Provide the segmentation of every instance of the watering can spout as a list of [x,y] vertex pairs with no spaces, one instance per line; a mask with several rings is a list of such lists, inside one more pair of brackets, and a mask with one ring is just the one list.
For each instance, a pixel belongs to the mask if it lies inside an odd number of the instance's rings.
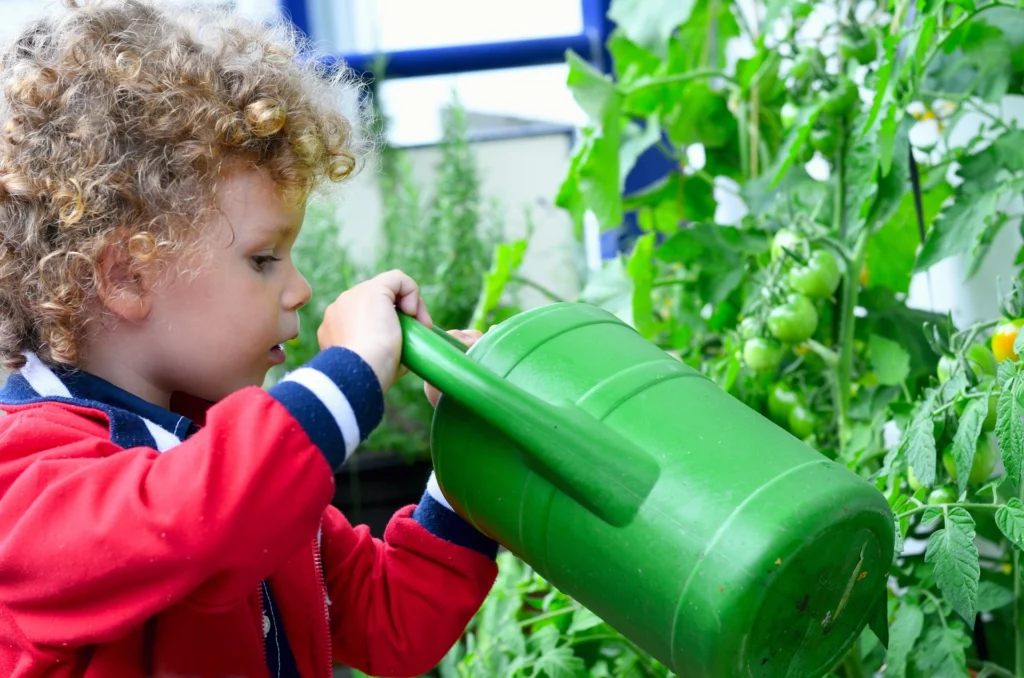
[[647,452],[571,403],[549,403],[521,389],[465,355],[465,346],[439,328],[429,329],[410,316],[399,313],[403,334],[403,363],[413,372],[515,442],[525,456],[527,464],[559,489],[607,523],[620,527],[630,523],[657,482],[660,472],[659,464]]

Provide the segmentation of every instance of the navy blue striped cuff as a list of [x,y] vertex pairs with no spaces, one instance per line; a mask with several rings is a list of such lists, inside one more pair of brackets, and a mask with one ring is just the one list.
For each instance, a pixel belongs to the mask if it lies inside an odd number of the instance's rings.
[[454,512],[445,498],[441,495],[434,476],[432,472],[427,488],[413,513],[412,517],[430,533],[444,540],[476,551],[491,559],[495,559],[498,551],[498,543],[480,532],[470,523]]
[[331,347],[321,352],[305,365],[290,373],[269,390],[270,394],[285,406],[324,455],[332,469],[337,469],[366,437],[378,426],[384,414],[384,402],[381,387],[372,369],[355,352],[339,347]]

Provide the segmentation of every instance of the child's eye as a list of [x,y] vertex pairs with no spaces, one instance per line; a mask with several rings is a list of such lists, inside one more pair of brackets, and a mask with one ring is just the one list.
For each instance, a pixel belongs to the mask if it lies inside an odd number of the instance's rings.
[[269,263],[280,261],[280,259],[276,257],[268,255],[258,255],[252,257],[252,260],[258,270],[263,271]]

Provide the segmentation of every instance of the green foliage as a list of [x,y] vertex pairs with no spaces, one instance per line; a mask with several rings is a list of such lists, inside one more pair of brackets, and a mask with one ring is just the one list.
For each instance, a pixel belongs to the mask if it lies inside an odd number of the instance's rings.
[[[982,676],[1024,675],[1024,633],[1019,629],[1023,568],[1024,378],[1015,360],[996,365],[986,344],[999,318],[958,329],[949,318],[906,306],[911,277],[952,256],[964,255],[966,278],[977,274],[1009,216],[1003,213],[1004,198],[1021,192],[1024,170],[1024,132],[994,113],[992,105],[1024,90],[1024,8],[1008,0],[918,1],[770,0],[744,15],[736,2],[646,2],[615,0],[609,15],[619,23],[607,46],[614,60],[608,76],[570,52],[567,86],[589,118],[555,200],[580,225],[589,210],[604,231],[634,218],[642,232],[628,252],[591,274],[580,300],[602,306],[631,323],[642,335],[716,381],[722,388],[873,484],[890,502],[897,545],[887,588],[865,634],[829,675],[854,678],[878,675],[926,678],[969,675],[968,666]],[[517,587],[501,580],[456,652],[447,658],[448,677],[482,675],[668,675],[615,630],[595,622],[597,655],[583,655],[575,620],[541,632],[512,613]],[[655,147],[675,168],[664,179],[624,195],[625,178],[641,153]],[[748,213],[732,224],[716,224],[717,193],[735,192]],[[523,254],[516,246],[489,272],[486,289],[500,289]],[[961,146],[951,146],[950,133],[967,114],[981,115],[985,123]],[[578,604],[551,590],[540,614],[583,615]],[[929,148],[912,148],[915,124],[937,124],[940,138]],[[986,476],[980,460],[993,433],[1004,465]],[[1024,289],[1018,284],[1002,306],[1009,320],[1024,315]],[[825,252],[838,264],[839,281],[810,274]],[[725,45],[738,36],[751,46],[734,65],[725,59]],[[823,21],[825,34],[839,39],[838,54],[823,49],[810,27]],[[503,559],[501,567],[520,572],[524,564]],[[780,388],[794,395],[781,413]],[[1024,334],[1016,335],[1016,353],[1024,349]]]

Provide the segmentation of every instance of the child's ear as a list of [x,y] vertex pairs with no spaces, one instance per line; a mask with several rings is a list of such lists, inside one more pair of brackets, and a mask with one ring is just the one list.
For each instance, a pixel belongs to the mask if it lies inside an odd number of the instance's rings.
[[104,307],[117,316],[131,322],[141,322],[149,315],[151,308],[150,297],[144,280],[133,267],[133,258],[129,250],[129,233],[119,230],[109,237],[100,254],[99,262],[98,296]]

